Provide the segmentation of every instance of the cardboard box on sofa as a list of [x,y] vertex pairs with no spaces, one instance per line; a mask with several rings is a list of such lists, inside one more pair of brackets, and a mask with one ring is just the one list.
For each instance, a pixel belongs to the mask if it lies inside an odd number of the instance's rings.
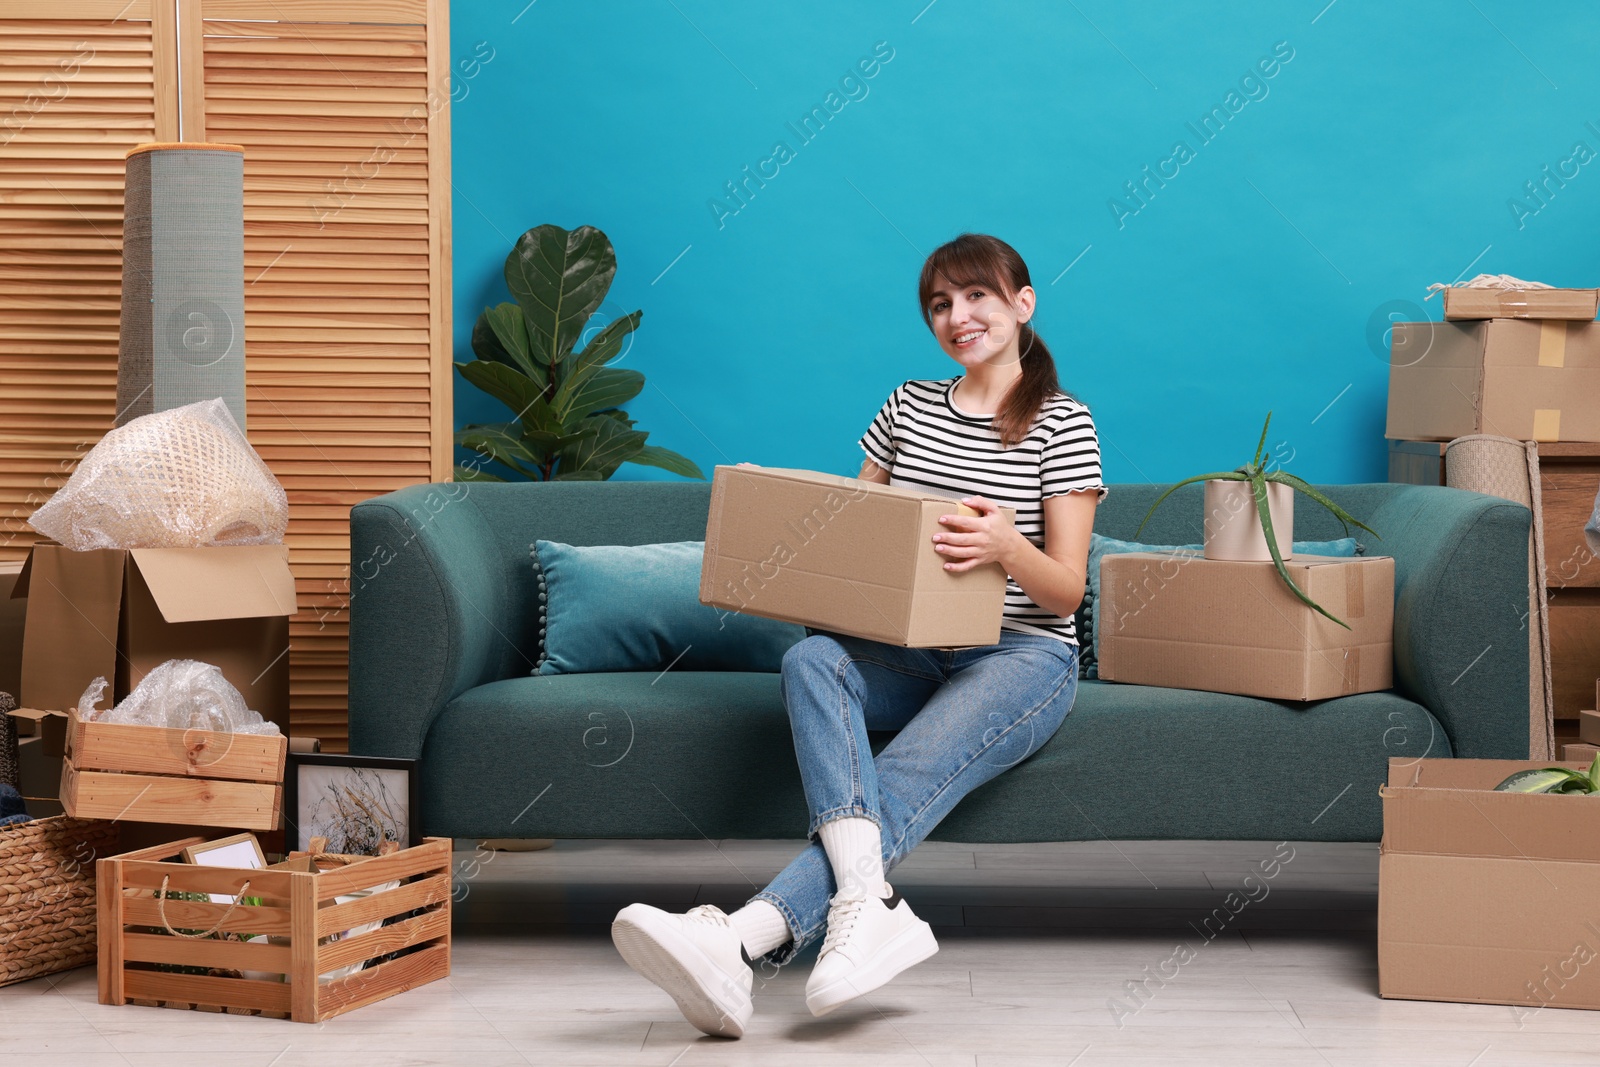
[[1101,562],[1100,598],[1094,609],[1101,680],[1291,700],[1315,700],[1392,687],[1394,559],[1386,556],[1337,557],[1298,555],[1283,560],[1292,580],[1311,598],[1352,627],[1348,631],[1303,603],[1285,586],[1272,561],[1221,561],[1163,551],[1107,555]]
[[1600,289],[1502,289],[1453,286],[1443,289],[1443,317],[1448,320],[1511,318],[1562,320],[1593,320],[1600,311]]
[[[1600,1009],[1600,920],[1593,903],[1600,898],[1600,803],[1588,796],[1500,793],[1493,787],[1516,771],[1549,765],[1542,761],[1390,758],[1388,784],[1381,788],[1383,808],[1378,925],[1379,992],[1382,997],[1524,1006],[1530,1013],[1545,1007]],[[1563,765],[1585,770],[1588,765],[1569,761]]]
[[1449,440],[1468,434],[1487,433],[1535,441],[1600,441],[1600,323],[1547,320],[1494,319],[1485,321],[1397,323],[1392,329],[1389,391],[1385,437],[1400,440]]
[[[285,545],[75,551],[43,542],[33,546],[11,596],[29,600],[24,629],[20,704],[29,709],[58,712],[73,707],[96,675],[112,683],[104,703],[120,700],[152,669],[171,658],[197,659],[218,666],[251,707],[288,734],[288,617],[297,611],[294,585]],[[58,755],[65,726],[44,718],[47,740]]]
[[[718,465],[714,471],[699,598],[706,605],[907,647],[969,647],[995,644],[999,639],[1007,575],[997,563],[952,575],[931,542],[933,533],[950,529],[937,521],[942,514],[977,514],[946,496],[809,470]],[[1014,509],[1005,508],[1008,521],[1014,520]]]

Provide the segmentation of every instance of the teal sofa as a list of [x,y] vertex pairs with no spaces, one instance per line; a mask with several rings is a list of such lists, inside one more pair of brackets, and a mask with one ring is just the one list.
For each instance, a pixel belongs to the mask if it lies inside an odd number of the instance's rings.
[[[708,511],[708,482],[607,482],[419,484],[362,502],[352,508],[349,720],[352,752],[420,760],[423,833],[470,838],[803,838],[807,814],[777,673],[677,671],[531,677],[539,638],[531,544],[539,538],[579,545],[638,544],[703,539]],[[1498,498],[1442,487],[1376,483],[1318,487],[1381,534],[1366,550],[1396,558],[1394,689],[1303,704],[1084,680],[1064,726],[1037,754],[966,797],[932,835],[941,840],[992,842],[1151,838],[1377,841],[1382,830],[1379,791],[1390,757],[1526,758],[1528,750],[1528,508]],[[1142,542],[1169,545],[1201,540],[1202,485],[1180,488],[1144,527]],[[1096,512],[1096,530],[1127,540],[1164,485],[1117,484]],[[1328,540],[1344,532],[1324,508],[1296,507],[1295,538]]]

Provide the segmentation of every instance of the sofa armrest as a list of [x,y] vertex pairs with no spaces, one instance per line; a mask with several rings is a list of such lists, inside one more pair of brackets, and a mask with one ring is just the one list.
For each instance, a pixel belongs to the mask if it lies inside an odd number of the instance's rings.
[[1426,707],[1445,728],[1455,757],[1527,759],[1529,748],[1529,537],[1531,510],[1502,498],[1438,486],[1403,486],[1392,492],[1370,522],[1382,535],[1368,550],[1396,558],[1396,599],[1394,621],[1395,689]]
[[435,483],[408,487],[355,505],[351,511],[349,728],[351,753],[419,759],[429,727],[441,709],[464,691],[502,676],[508,670],[530,671],[533,666],[513,640],[519,629],[510,616],[502,553],[489,527],[468,496],[470,483]]

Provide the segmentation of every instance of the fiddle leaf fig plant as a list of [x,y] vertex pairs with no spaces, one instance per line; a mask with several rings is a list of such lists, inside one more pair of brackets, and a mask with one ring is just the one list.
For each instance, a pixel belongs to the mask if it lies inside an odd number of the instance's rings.
[[[571,232],[547,223],[524,232],[507,257],[503,275],[514,300],[483,310],[470,339],[477,359],[454,363],[465,379],[515,412],[512,422],[469,425],[455,435],[456,442],[530,480],[605,480],[624,462],[653,466],[687,477],[705,478],[696,464],[676,451],[645,443],[649,432],[638,430],[621,406],[640,394],[646,378],[637,370],[606,366],[622,352],[625,339],[640,325],[642,310],[617,318],[596,333],[581,351],[573,352],[589,321],[605,299],[617,267],[613,246],[601,230],[585,225]],[[458,464],[454,474],[457,481],[506,481],[478,467]]]
[[1278,574],[1298,599],[1339,625],[1349,630],[1350,626],[1315,602],[1292,581],[1282,560],[1273,528],[1267,494],[1267,482],[1283,484],[1306,495],[1332,512],[1339,519],[1347,535],[1351,523],[1381,539],[1378,532],[1351,516],[1325,495],[1303,480],[1282,470],[1269,470],[1262,462],[1262,452],[1271,416],[1269,410],[1253,459],[1248,463],[1231,471],[1202,474],[1187,478],[1172,485],[1153,503],[1135,533],[1135,539],[1158,506],[1179,487],[1195,482],[1213,480],[1243,481],[1249,483],[1267,545]]
[[1520,771],[1511,775],[1495,787],[1496,791],[1531,793],[1592,795],[1600,793],[1600,756],[1597,756],[1586,772],[1563,767],[1550,767]]

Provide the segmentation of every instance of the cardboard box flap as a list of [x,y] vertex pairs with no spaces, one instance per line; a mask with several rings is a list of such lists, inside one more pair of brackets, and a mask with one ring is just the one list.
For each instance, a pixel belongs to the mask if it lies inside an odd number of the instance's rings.
[[167,623],[272,616],[292,616],[297,610],[294,582],[284,544],[193,549],[146,548],[129,550],[138,571]]
[[1496,785],[1516,771],[1558,765],[1586,771],[1589,763],[1557,760],[1521,761],[1493,759],[1448,758],[1414,759],[1391,757],[1389,761],[1388,785],[1392,787],[1493,790]]
[[[1383,854],[1401,853],[1503,858],[1507,859],[1600,862],[1600,803],[1593,796],[1526,794],[1493,791],[1492,785],[1480,787],[1420,786],[1383,786]],[[1461,761],[1480,763],[1500,763],[1493,785],[1520,768],[1516,761]],[[1529,767],[1548,765],[1533,762]]]
[[25,559],[14,583],[10,595],[10,599],[27,598],[28,585],[31,577],[33,553],[31,551]]

